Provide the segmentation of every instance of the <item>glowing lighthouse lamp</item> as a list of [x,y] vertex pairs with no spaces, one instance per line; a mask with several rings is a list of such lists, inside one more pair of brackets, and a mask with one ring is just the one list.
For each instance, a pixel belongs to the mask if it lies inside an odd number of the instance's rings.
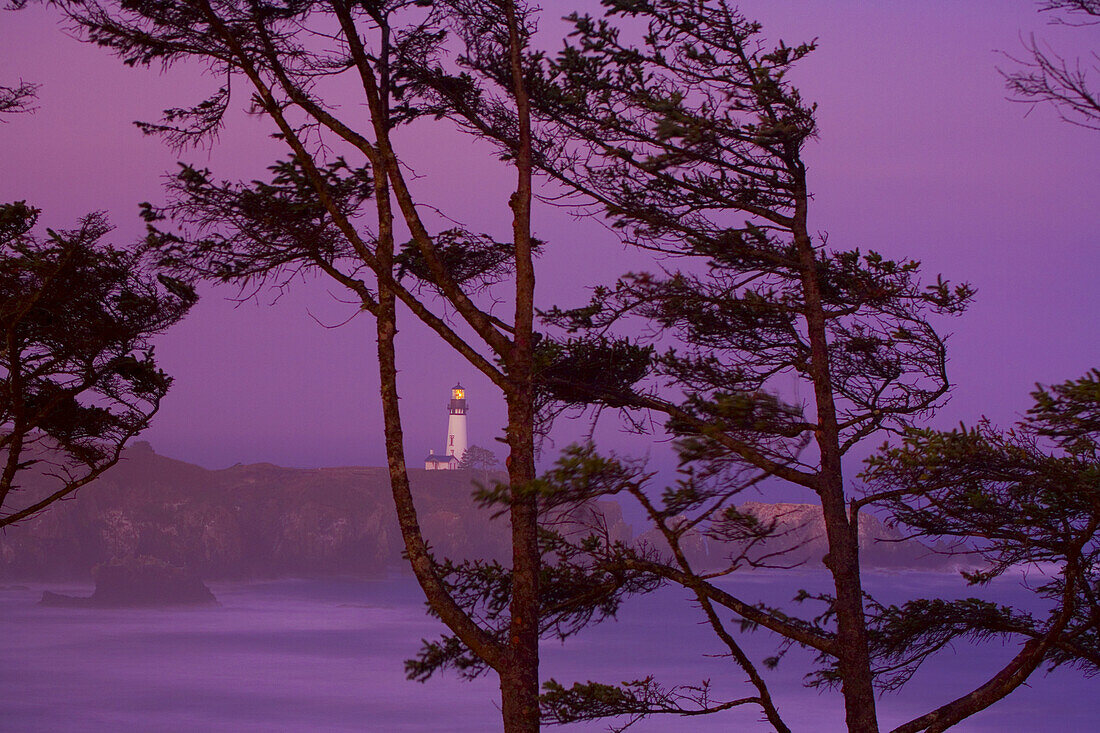
[[467,411],[465,391],[461,384],[457,384],[452,388],[448,411],[449,415],[447,440],[444,455],[438,457],[432,450],[425,460],[425,468],[429,470],[440,470],[457,469],[461,460],[467,449],[467,424],[466,417]]

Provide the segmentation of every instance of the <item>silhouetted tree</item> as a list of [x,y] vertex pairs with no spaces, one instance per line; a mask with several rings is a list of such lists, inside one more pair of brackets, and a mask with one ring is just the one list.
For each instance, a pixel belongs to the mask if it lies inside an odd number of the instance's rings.
[[[920,283],[918,263],[832,248],[823,235],[815,242],[808,227],[810,201],[801,148],[815,133],[813,112],[786,80],[790,66],[812,51],[812,45],[765,47],[754,24],[719,2],[604,1],[607,15],[644,20],[644,30],[578,15],[570,46],[552,61],[534,99],[537,160],[544,171],[601,206],[630,243],[689,262],[657,273],[633,273],[597,290],[588,307],[548,313],[548,320],[581,335],[565,351],[584,353],[575,372],[567,354],[540,375],[548,392],[569,404],[640,408],[667,414],[666,428],[677,440],[684,478],[655,499],[642,469],[590,453],[578,455],[549,494],[561,502],[611,493],[630,494],[644,507],[670,553],[655,559],[587,537],[596,568],[644,571],[694,590],[708,621],[757,689],[756,697],[722,701],[706,686],[549,684],[543,702],[547,717],[564,722],[612,715],[697,714],[748,702],[760,705],[776,730],[786,729],[762,681],[714,612],[721,605],[739,615],[745,628],[764,628],[820,654],[815,683],[841,685],[849,730],[877,731],[874,689],[896,689],[930,656],[955,640],[1013,636],[1027,640],[1021,652],[984,684],[898,728],[903,731],[941,730],[1005,697],[1044,661],[1096,668],[1093,550],[1096,459],[1082,460],[1095,443],[1095,376],[1039,394],[1031,423],[1000,444],[989,430],[954,436],[909,431],[938,405],[948,389],[944,343],[929,319],[962,311],[973,294],[970,287]],[[971,577],[984,582],[1016,563],[1056,561],[1061,573],[1038,591],[1054,608],[1045,619],[973,599],[956,603],[931,598],[885,607],[863,593],[859,557],[859,516],[872,502],[888,507],[894,519],[920,536],[978,540],[991,569]],[[776,479],[809,489],[821,503],[829,550],[823,561],[834,579],[834,593],[802,597],[825,605],[822,615],[804,620],[741,598],[712,579],[751,565],[782,563],[782,556],[754,553],[778,528],[732,504],[743,489]],[[867,474],[880,490],[866,496],[844,476],[844,456],[867,438],[891,433],[908,436],[907,447],[887,454]],[[701,536],[733,548],[726,571],[701,572],[691,566],[685,546]],[[809,407],[782,397],[792,377],[812,393]],[[1063,441],[1061,458],[1036,449],[1035,435]],[[991,497],[976,496],[970,479],[984,471]],[[963,463],[938,473],[942,449]],[[620,324],[650,337],[610,338]],[[646,347],[655,349],[646,376],[637,375]],[[997,474],[1006,461],[998,452],[1017,462],[1018,475]],[[586,378],[601,361],[598,380]]]
[[[1072,124],[1100,131],[1100,94],[1091,86],[1090,75],[1100,71],[1096,65],[1098,58],[1094,51],[1089,72],[1089,62],[1082,63],[1081,59],[1068,60],[1040,41],[1032,33],[1024,44],[1026,57],[1008,56],[1017,65],[1016,69],[1001,73],[1014,100],[1030,104],[1045,102],[1053,104],[1062,119]],[[1100,24],[1100,0],[1046,0],[1040,4],[1040,11],[1052,13],[1055,24],[1077,26],[1092,26]]]
[[[39,212],[22,202],[0,205],[0,415],[0,527],[26,519],[86,485],[116,463],[125,444],[149,425],[172,381],[155,363],[149,339],[180,320],[195,301],[194,289],[159,272],[139,251],[115,248],[100,241],[111,229],[102,213],[87,215],[74,230],[48,231],[44,238],[33,233]],[[20,481],[32,473],[44,478],[48,490],[25,491]]]
[[[273,167],[272,181],[247,184],[217,181],[208,172],[185,167],[172,191],[177,197],[162,211],[147,207],[150,224],[170,214],[185,231],[150,231],[150,241],[180,270],[234,282],[280,282],[280,276],[303,271],[320,272],[344,286],[376,320],[387,455],[398,516],[411,564],[432,609],[501,679],[504,729],[527,732],[538,728],[538,553],[536,499],[525,488],[534,478],[533,300],[535,242],[530,235],[531,169],[526,81],[520,61],[532,27],[525,5],[509,0],[448,0],[432,3],[413,0],[274,2],[270,1],[140,0],[136,2],[55,2],[93,43],[108,48],[130,66],[198,60],[224,81],[210,98],[192,106],[166,110],[162,122],[141,127],[180,147],[215,136],[236,90],[244,88],[252,110],[268,117],[294,157]],[[501,389],[508,411],[509,479],[512,489],[508,512],[514,541],[507,627],[485,628],[456,601],[422,535],[408,482],[398,401],[395,342],[399,301]],[[513,224],[508,242],[452,227],[433,233],[406,181],[406,172],[390,132],[408,119],[417,95],[405,82],[410,68],[443,61],[452,49],[459,65],[472,55],[493,71],[475,82],[513,116],[515,136],[508,155],[518,179],[507,204]],[[507,321],[490,313],[491,302],[478,304],[477,289],[505,273],[514,315]],[[324,96],[327,78],[349,76],[361,92],[360,106],[342,96],[339,106]],[[394,241],[395,216],[412,237],[402,250]],[[351,165],[326,157],[333,148],[360,162]],[[473,335],[465,336],[444,316],[449,310]],[[360,207],[370,198],[373,227]]]
[[950,431],[912,430],[899,447],[888,448],[870,460],[865,474],[871,491],[863,500],[886,508],[894,520],[918,537],[947,538],[964,542],[966,548],[984,562],[985,567],[966,575],[971,584],[985,584],[1013,569],[1033,569],[1032,592],[1042,600],[1042,612],[976,600],[919,600],[881,611],[871,642],[885,657],[917,664],[930,652],[960,637],[1018,640],[1021,648],[1009,663],[980,687],[896,729],[904,733],[945,729],[1008,695],[1042,665],[1076,667],[1091,675],[1100,672],[1100,438],[1100,371],[1094,370],[1082,378],[1049,387],[1038,386],[1027,418],[1008,431],[998,431],[987,421]]
[[483,481],[488,482],[490,473],[500,469],[501,465],[495,453],[479,446],[472,445],[465,451],[460,460],[459,465],[460,469],[480,472]]
[[[944,342],[931,319],[963,311],[973,290],[938,279],[922,284],[918,262],[834,247],[811,229],[808,176],[801,149],[816,133],[814,110],[789,83],[789,71],[814,45],[764,45],[759,27],[720,1],[605,0],[603,17],[577,15],[567,48],[553,57],[529,56],[536,166],[601,209],[628,243],[669,256],[664,272],[628,274],[611,286],[598,287],[589,306],[547,313],[547,320],[577,335],[569,340],[542,343],[536,373],[549,402],[664,412],[686,470],[684,479],[655,500],[638,470],[599,456],[576,456],[544,502],[582,500],[610,493],[631,493],[644,507],[673,554],[656,559],[602,543],[596,532],[588,545],[594,568],[640,570],[693,589],[713,627],[757,688],[755,698],[777,730],[785,729],[761,679],[717,616],[716,606],[734,610],[749,627],[763,627],[821,654],[820,681],[842,686],[849,730],[876,731],[875,688],[898,685],[896,661],[871,644],[884,608],[864,599],[859,558],[859,514],[866,504],[844,474],[844,457],[867,438],[904,431],[939,405],[948,391]],[[805,490],[821,504],[829,549],[824,561],[834,581],[834,593],[817,597],[827,608],[818,619],[798,619],[729,593],[691,566],[681,545],[696,533],[752,547],[773,536],[777,530],[732,505],[739,491],[767,480],[782,480]],[[630,689],[593,683],[567,689],[555,683],[544,700],[548,717],[559,721],[612,714],[682,713],[724,709],[709,692],[676,696],[650,685]],[[463,79],[435,73],[416,79],[438,112],[507,148],[512,135],[508,120]],[[808,406],[788,397],[792,380],[809,390]],[[744,552],[733,556],[726,573],[759,561]]]

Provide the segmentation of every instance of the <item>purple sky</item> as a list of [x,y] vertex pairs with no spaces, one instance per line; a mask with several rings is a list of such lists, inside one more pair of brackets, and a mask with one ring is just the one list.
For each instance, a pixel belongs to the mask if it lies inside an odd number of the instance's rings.
[[[951,374],[958,386],[936,423],[945,426],[983,414],[1007,423],[1026,407],[1031,384],[1073,378],[1100,364],[1096,322],[1100,218],[1100,134],[1061,123],[1053,110],[1008,103],[996,66],[1008,64],[995,50],[1018,51],[1022,34],[1035,32],[1071,56],[1100,46],[1100,30],[1049,27],[1029,0],[887,2],[759,0],[742,4],[748,15],[763,20],[768,36],[793,43],[817,36],[821,45],[795,77],[806,98],[819,102],[820,138],[809,147],[813,227],[829,233],[831,244],[921,259],[928,273],[974,282],[980,292],[972,311],[951,323]],[[235,306],[229,290],[210,290],[186,321],[158,340],[158,356],[177,382],[146,437],[160,453],[212,467],[262,461],[294,466],[384,463],[371,323],[364,318],[330,330],[316,324],[343,322],[354,309],[333,299],[325,283],[303,283],[271,306],[272,294]],[[156,120],[161,109],[197,101],[217,83],[183,66],[165,73],[127,69],[106,53],[65,36],[49,13],[37,9],[0,15],[0,85],[21,79],[42,83],[38,113],[0,124],[0,201],[23,199],[43,209],[45,224],[62,229],[90,210],[109,211],[120,242],[140,235],[137,202],[161,200],[160,177],[180,159],[201,163],[228,177],[257,177],[274,157],[284,155],[264,120],[236,114],[215,148],[176,155],[132,126],[133,119]],[[448,388],[459,380],[470,390],[470,442],[494,448],[504,412],[488,381],[409,320],[402,332],[402,390],[409,457],[414,466],[430,448],[443,449]],[[472,227],[506,236],[510,216],[504,203],[514,176],[468,139],[422,127],[408,131],[420,191]],[[576,221],[563,210],[544,207],[535,212],[536,233],[551,244],[540,271],[540,304],[580,302],[584,287],[639,262],[594,221]],[[647,450],[607,425],[600,439],[620,449]],[[581,431],[566,423],[556,435],[560,447]]]

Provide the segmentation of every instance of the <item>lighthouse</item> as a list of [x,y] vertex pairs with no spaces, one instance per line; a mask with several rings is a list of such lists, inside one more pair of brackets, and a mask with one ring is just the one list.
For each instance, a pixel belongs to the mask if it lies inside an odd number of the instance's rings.
[[460,384],[456,384],[451,391],[451,397],[448,407],[448,427],[447,438],[443,455],[436,455],[432,450],[425,461],[425,468],[429,470],[438,470],[457,469],[467,449],[467,425],[466,418],[467,410],[465,389]]
[[455,461],[460,461],[466,452],[467,446],[466,400],[465,391],[459,383],[452,388],[449,406],[448,433],[445,454],[453,457]]

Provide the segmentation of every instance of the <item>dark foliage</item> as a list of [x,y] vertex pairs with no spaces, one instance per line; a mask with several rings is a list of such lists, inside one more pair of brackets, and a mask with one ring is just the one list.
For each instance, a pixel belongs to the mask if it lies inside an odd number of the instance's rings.
[[[1089,129],[1100,130],[1100,95],[1094,87],[1096,73],[1100,73],[1095,52],[1090,63],[1080,59],[1068,60],[1039,40],[1033,34],[1025,41],[1023,58],[1009,54],[1008,59],[1015,63],[1013,69],[1000,71],[1013,100],[1031,105],[1046,103],[1053,105],[1062,119],[1072,124]],[[1100,0],[1047,0],[1041,4],[1040,11],[1052,14],[1051,23],[1082,27],[1100,24]]]
[[[726,596],[726,601],[791,642],[813,644],[843,670],[851,726],[873,726],[870,659],[861,650],[867,642],[853,516],[849,516],[840,458],[862,440],[883,431],[900,431],[939,405],[948,390],[944,341],[931,319],[961,312],[973,294],[969,286],[921,282],[918,263],[853,249],[839,250],[812,236],[806,221],[810,200],[801,150],[816,133],[814,110],[788,81],[791,68],[813,51],[814,43],[766,45],[760,27],[721,1],[604,1],[602,17],[571,15],[574,29],[561,53],[529,55],[538,167],[577,194],[577,204],[602,210],[627,243],[670,256],[664,271],[628,273],[611,286],[597,287],[587,306],[546,312],[546,323],[578,336],[547,340],[547,394],[566,406],[588,405],[664,413],[666,429],[678,442],[684,473],[657,501],[638,486],[623,490],[639,500],[672,554],[647,567],[694,590],[716,634],[750,678],[772,727],[785,729],[763,683],[714,610],[714,584],[691,568],[684,548],[706,536],[732,542],[728,572],[757,563],[783,566],[782,556],[755,556],[752,550],[776,531],[736,508],[736,496],[768,479],[781,478],[818,495],[825,510],[837,596],[823,621],[803,621]],[[449,115],[509,150],[508,126],[476,85],[424,77]],[[810,406],[781,394],[795,380],[811,392]],[[616,561],[635,568],[639,560],[619,554]]]
[[[1100,573],[1100,469],[1096,445],[1100,434],[1100,372],[1094,370],[1082,378],[1032,392],[1034,403],[1026,418],[1009,431],[999,431],[985,420],[973,428],[961,427],[952,431],[912,430],[900,447],[887,448],[869,461],[865,474],[871,493],[864,499],[886,509],[897,523],[919,537],[965,539],[973,555],[985,562],[985,567],[966,575],[971,584],[980,585],[1011,571],[1030,569],[1029,586],[1043,602],[1044,612],[1036,614],[975,601],[914,601],[908,609],[879,609],[874,636],[883,656],[911,666],[923,659],[926,650],[939,648],[954,636],[979,638],[997,635],[1024,641],[1013,663],[1026,673],[1045,663],[1051,668],[1069,664],[1094,675],[1100,668],[1100,606],[1097,595]],[[943,719],[958,720],[952,710]]]
[[[170,202],[162,207],[142,204],[143,216],[149,224],[148,245],[160,254],[162,263],[183,275],[245,285],[254,280],[280,282],[297,273],[335,268],[354,256],[354,251],[335,224],[328,209],[318,199],[312,184],[300,165],[293,159],[271,165],[271,181],[253,181],[249,184],[214,180],[210,171],[181,164],[180,171],[166,182]],[[320,171],[330,198],[344,216],[359,217],[361,207],[371,199],[373,181],[367,168],[352,169],[340,158]],[[168,219],[185,228],[187,234],[160,230],[157,224]]]
[[611,725],[608,730],[618,733],[647,717],[662,714],[681,716],[694,716],[715,713],[743,705],[760,703],[760,698],[750,697],[721,701],[712,699],[711,685],[708,680],[694,686],[665,687],[650,677],[637,680],[625,681],[618,685],[609,685],[596,682],[576,683],[568,689],[553,680],[546,683],[542,697],[545,720],[552,723],[563,724],[612,718],[625,718],[624,722]]
[[649,374],[652,367],[654,348],[631,339],[600,336],[585,336],[578,338],[540,339],[535,352],[534,376],[539,390],[537,404],[542,421],[546,426],[563,411],[596,405],[612,408],[625,408],[634,404],[636,384]]
[[[460,228],[453,228],[439,232],[434,239],[439,261],[452,281],[464,287],[467,292],[475,293],[505,280],[514,274],[514,243],[495,241],[485,234],[475,234]],[[398,279],[410,276],[420,283],[439,287],[421,251],[413,240],[405,243],[395,257]],[[542,242],[534,241],[532,245],[536,252],[542,247]]]
[[[4,339],[0,357],[0,442],[4,463],[0,481],[0,527],[27,518],[83,486],[116,462],[125,443],[146,428],[172,382],[155,364],[150,338],[180,320],[195,301],[193,288],[160,272],[138,251],[115,248],[100,241],[111,229],[102,213],[87,215],[76,230],[47,231],[45,238],[33,234],[39,212],[22,202],[0,205],[0,326]],[[44,495],[22,496],[18,476],[29,469],[51,477],[55,486]]]
[[33,102],[36,98],[39,85],[21,81],[17,86],[9,87],[0,85],[0,121],[3,121],[3,115],[8,114],[34,112]]
[[[544,559],[539,580],[540,587],[539,632],[541,638],[567,639],[590,625],[614,618],[623,600],[630,595],[653,591],[664,582],[650,573],[617,566],[601,566],[592,562],[592,551],[598,547],[609,547],[621,552],[633,552],[629,547],[611,540],[598,512],[574,508],[571,512],[553,512],[543,518],[545,525],[540,531],[540,551]],[[484,561],[446,562],[440,564],[440,573],[452,595],[482,627],[489,629],[495,638],[503,639],[507,633],[512,574],[501,563]],[[488,665],[452,634],[436,640],[422,640],[422,648],[416,657],[405,662],[408,679],[424,681],[442,670],[451,669],[471,680],[488,670]]]

